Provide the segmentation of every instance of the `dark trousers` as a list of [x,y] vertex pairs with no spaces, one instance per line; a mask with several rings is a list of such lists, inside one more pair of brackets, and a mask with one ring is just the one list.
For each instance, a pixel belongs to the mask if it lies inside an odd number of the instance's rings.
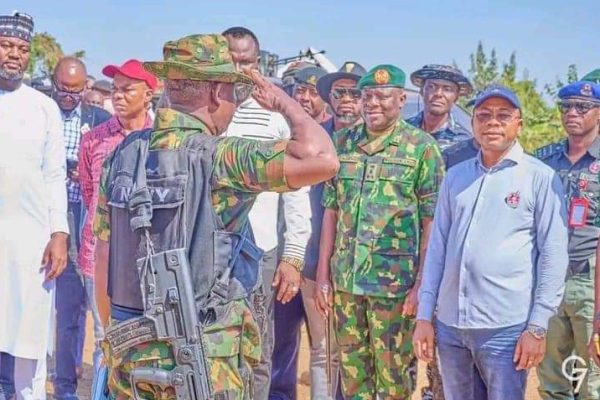
[[82,347],[84,338],[82,334],[85,328],[86,294],[83,279],[76,265],[77,256],[80,243],[80,237],[79,233],[82,220],[81,203],[69,203],[69,224],[71,232],[69,244],[69,260],[66,270],[57,278],[56,285],[57,339],[56,348],[56,375],[54,381],[54,390],[56,399],[73,399],[76,394],[77,386],[77,377],[76,368],[81,365]]
[[14,377],[14,357],[7,353],[0,353],[0,400],[4,400],[9,399],[15,394]]
[[290,302],[284,305],[279,302],[275,301],[275,338],[272,361],[272,372],[269,399],[274,400],[296,400],[297,369],[298,363],[298,356],[300,344],[300,330],[305,317],[303,304],[301,293],[298,293]]
[[253,368],[254,380],[254,387],[253,400],[266,400],[268,399],[271,376],[272,364],[271,358],[272,358],[274,335],[274,321],[273,317],[274,311],[274,293],[272,288],[272,284],[277,264],[277,248],[265,252],[261,261],[260,269],[262,277],[262,282],[260,286],[253,294],[251,300],[254,315],[261,331],[262,354],[260,363]]

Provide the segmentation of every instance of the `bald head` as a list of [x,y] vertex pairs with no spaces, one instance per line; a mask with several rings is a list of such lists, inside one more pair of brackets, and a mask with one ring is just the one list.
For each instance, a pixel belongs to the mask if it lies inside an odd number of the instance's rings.
[[87,73],[85,65],[81,60],[75,57],[68,56],[60,59],[56,66],[53,74],[54,92],[53,96],[57,102],[60,108],[64,111],[72,111],[81,101],[83,92],[85,88]]

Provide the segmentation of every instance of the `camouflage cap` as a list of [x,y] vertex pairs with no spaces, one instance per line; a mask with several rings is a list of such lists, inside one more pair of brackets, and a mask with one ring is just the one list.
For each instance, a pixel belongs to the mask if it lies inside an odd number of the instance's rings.
[[378,65],[367,72],[358,82],[357,86],[360,90],[366,87],[393,87],[404,88],[405,84],[406,76],[403,70],[393,65],[387,65]]
[[427,79],[439,79],[453,82],[459,87],[459,95],[464,96],[470,95],[473,90],[471,83],[468,79],[459,69],[452,66],[446,65],[429,64],[424,66],[420,69],[412,73],[410,77],[412,83],[418,87],[422,87]]
[[590,81],[595,83],[600,84],[600,69],[595,69],[597,70],[592,71],[584,76],[581,80],[584,81]]
[[219,34],[198,34],[184,37],[174,41],[168,41],[163,48],[164,61],[144,62],[144,68],[158,77],[169,79],[186,79],[203,81],[222,82],[230,83],[241,82],[252,84],[252,79],[241,73],[237,72],[233,63],[226,38]]

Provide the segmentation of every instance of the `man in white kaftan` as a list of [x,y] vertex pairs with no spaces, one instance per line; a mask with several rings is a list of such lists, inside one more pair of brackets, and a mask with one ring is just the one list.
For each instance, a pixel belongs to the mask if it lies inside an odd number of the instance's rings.
[[[54,278],[60,275],[66,264],[68,233],[65,158],[61,117],[57,105],[52,99],[22,83],[22,76],[28,64],[33,21],[28,15],[16,13],[12,16],[0,16],[0,352],[15,356],[14,377],[14,388],[17,399],[34,400],[45,399],[46,358],[53,341]],[[0,387],[0,399],[14,395]]]

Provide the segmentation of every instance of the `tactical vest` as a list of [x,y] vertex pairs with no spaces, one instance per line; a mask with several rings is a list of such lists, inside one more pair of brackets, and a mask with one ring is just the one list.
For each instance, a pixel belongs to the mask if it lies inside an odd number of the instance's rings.
[[151,243],[156,253],[172,249],[186,248],[192,275],[196,306],[201,315],[209,312],[211,308],[230,301],[248,297],[258,281],[258,265],[263,253],[254,243],[248,222],[240,234],[225,231],[222,219],[215,213],[212,203],[212,179],[214,156],[219,138],[202,133],[190,134],[178,149],[149,149],[151,129],[130,134],[111,156],[107,192],[107,201],[110,208],[110,224],[111,228],[108,290],[113,306],[140,315],[144,309],[136,261],[147,256],[146,239],[142,240],[144,230],[149,229]]

